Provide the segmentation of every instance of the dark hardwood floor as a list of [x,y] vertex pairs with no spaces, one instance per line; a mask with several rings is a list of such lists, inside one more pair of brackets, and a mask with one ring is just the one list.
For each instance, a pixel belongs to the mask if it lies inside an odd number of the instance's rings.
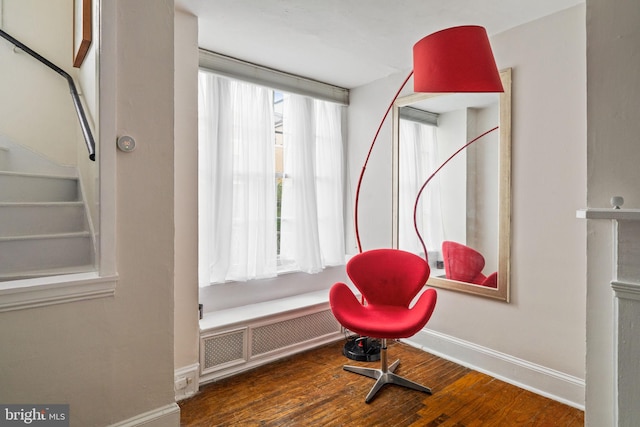
[[363,400],[375,380],[344,371],[341,365],[346,364],[378,367],[379,362],[354,362],[341,355],[342,341],[313,351],[300,354],[215,383],[203,385],[196,396],[179,402],[181,410],[181,426],[424,426],[432,427],[513,426],[556,426],[567,427],[584,425],[584,415],[582,411],[532,393],[401,343],[390,343],[388,353],[390,363],[400,357],[401,362],[395,373],[432,388],[432,395],[386,384],[369,405]]

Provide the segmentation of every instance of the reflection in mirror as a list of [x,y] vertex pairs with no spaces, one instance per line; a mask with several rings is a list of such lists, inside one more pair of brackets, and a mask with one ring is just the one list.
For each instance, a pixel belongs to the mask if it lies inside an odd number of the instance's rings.
[[[505,301],[509,299],[510,203],[510,109],[511,69],[501,72],[505,94],[416,94],[399,98],[394,106],[394,132],[393,189],[394,207],[393,246],[425,256],[423,247],[414,228],[414,207],[417,227],[424,241],[431,270],[429,285],[486,296]],[[476,141],[458,154],[440,170],[424,189],[416,206],[415,201],[421,187],[431,174],[454,153],[468,142],[496,126],[500,127]]]

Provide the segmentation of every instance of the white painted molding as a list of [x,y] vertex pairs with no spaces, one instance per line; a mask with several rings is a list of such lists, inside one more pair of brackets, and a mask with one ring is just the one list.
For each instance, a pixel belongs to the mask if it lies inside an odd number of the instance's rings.
[[97,272],[83,273],[13,281],[0,284],[0,312],[12,311],[65,303],[114,296],[118,276],[100,276]]
[[128,419],[109,426],[110,427],[136,427],[140,426],[153,427],[158,427],[173,426],[178,427],[180,422],[180,407],[175,403],[171,403],[171,404],[140,414]]
[[200,364],[196,363],[175,370],[174,375],[174,382],[175,400],[178,401],[195,395],[199,389],[199,372]]
[[612,281],[611,284],[612,288],[615,292],[615,295],[619,298],[629,299],[636,300],[640,300],[640,284],[636,283],[632,283],[619,281]]
[[583,219],[598,219],[621,220],[640,220],[640,209],[629,209],[597,208],[588,208],[586,209],[581,209],[576,212],[576,217]]
[[483,373],[519,387],[579,409],[584,410],[585,406],[585,380],[485,347],[428,329],[424,329],[410,339],[401,341],[442,358]]

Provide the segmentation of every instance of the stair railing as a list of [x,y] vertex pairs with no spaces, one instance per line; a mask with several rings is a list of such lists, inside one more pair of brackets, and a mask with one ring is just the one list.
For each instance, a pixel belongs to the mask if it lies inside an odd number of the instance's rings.
[[80,124],[81,128],[88,151],[90,160],[95,162],[95,144],[94,139],[79,96],[73,79],[68,73],[24,44],[0,29],[0,36],[48,67],[66,79],[69,86],[71,95]]

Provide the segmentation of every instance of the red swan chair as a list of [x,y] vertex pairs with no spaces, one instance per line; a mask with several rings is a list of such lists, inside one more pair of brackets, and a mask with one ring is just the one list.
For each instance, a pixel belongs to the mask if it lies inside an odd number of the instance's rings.
[[497,288],[497,271],[487,276],[481,273],[485,265],[485,259],[481,254],[472,248],[456,242],[450,241],[444,241],[442,244],[442,252],[446,278],[462,282],[470,283],[493,288]]
[[366,376],[377,380],[366,397],[364,402],[369,403],[384,384],[394,384],[431,394],[431,389],[394,374],[395,370],[399,364],[399,359],[387,367],[386,339],[407,338],[413,336],[425,326],[432,314],[436,303],[436,290],[429,288],[423,292],[411,308],[410,303],[426,283],[430,270],[425,260],[415,254],[395,249],[377,249],[363,252],[351,258],[346,267],[347,274],[361,293],[367,304],[363,304],[347,285],[339,282],[333,285],[330,291],[330,303],[333,314],[344,327],[353,332],[365,336],[381,339],[381,369],[374,369],[355,366],[343,366],[344,370]]

